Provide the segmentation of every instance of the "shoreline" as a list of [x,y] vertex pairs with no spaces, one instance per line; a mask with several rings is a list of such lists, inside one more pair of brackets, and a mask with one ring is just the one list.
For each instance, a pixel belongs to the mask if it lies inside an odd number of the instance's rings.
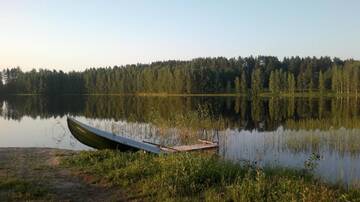
[[356,98],[360,97],[360,93],[358,94],[351,93],[349,94],[345,93],[337,94],[332,92],[320,93],[316,91],[312,92],[306,92],[284,93],[278,93],[276,94],[268,92],[263,92],[256,95],[243,94],[235,93],[193,93],[189,94],[179,93],[128,93],[124,94],[112,93],[94,93],[64,94],[7,94],[0,94],[0,96],[126,96],[149,97],[239,97],[254,98],[258,97],[263,98],[319,98],[323,97],[328,98]]
[[107,150],[95,151],[78,151],[63,149],[41,148],[33,147],[29,148],[9,147],[1,147],[0,152],[0,197],[9,200],[48,200],[55,201],[82,200],[86,201],[139,200],[186,200],[204,201],[212,199],[223,200],[233,200],[243,196],[242,200],[275,200],[286,201],[290,199],[303,200],[316,199],[321,201],[343,199],[350,200],[360,199],[360,189],[347,190],[339,186],[325,183],[305,172],[280,167],[276,168],[257,168],[250,165],[246,166],[226,161],[208,153],[187,153],[172,155],[158,155],[146,154],[142,152],[130,153]]
[[5,201],[93,201],[110,201],[116,198],[122,199],[124,195],[121,190],[117,190],[109,187],[103,184],[94,184],[84,176],[81,176],[69,169],[63,167],[61,164],[62,159],[66,156],[77,154],[78,151],[64,149],[44,148],[30,147],[32,148],[8,147],[0,147],[0,198]]

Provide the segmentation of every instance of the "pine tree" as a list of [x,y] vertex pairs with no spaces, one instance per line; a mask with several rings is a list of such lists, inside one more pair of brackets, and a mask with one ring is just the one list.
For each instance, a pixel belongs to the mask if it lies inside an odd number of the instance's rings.
[[294,94],[295,92],[296,85],[295,82],[295,78],[293,74],[291,73],[288,74],[288,79],[287,83],[288,82],[287,86],[288,90],[289,93]]
[[257,95],[261,92],[262,88],[261,71],[258,67],[257,69],[255,69],[252,73],[251,81],[252,83],[251,87],[252,89],[252,93],[253,95]]
[[269,89],[271,93],[276,93],[276,89],[275,84],[276,86],[275,76],[275,72],[273,71],[271,71],[269,81]]
[[319,90],[321,94],[323,94],[325,90],[325,82],[324,77],[322,71],[320,71],[319,76]]
[[332,69],[332,76],[331,81],[332,79],[331,85],[332,91],[336,92],[334,93],[339,93],[339,75],[338,68],[335,66],[333,66]]
[[358,94],[358,93],[360,85],[359,78],[360,80],[359,76],[359,72],[360,66],[355,66],[354,68],[352,81],[356,97]]
[[280,93],[281,89],[281,76],[282,72],[279,70],[275,70],[275,89],[276,93]]
[[241,89],[241,93],[246,94],[248,94],[247,80],[246,79],[245,73],[244,71],[241,75],[240,85]]

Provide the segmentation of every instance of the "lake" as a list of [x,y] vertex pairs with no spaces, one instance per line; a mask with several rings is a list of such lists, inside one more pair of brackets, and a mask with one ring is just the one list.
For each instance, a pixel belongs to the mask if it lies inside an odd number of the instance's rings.
[[220,142],[219,154],[227,159],[238,162],[247,162],[262,166],[280,166],[294,168],[312,168],[316,175],[331,183],[341,183],[347,186],[360,186],[360,99],[354,98],[310,98],[265,98],[223,97],[178,97],[174,96],[166,97],[147,96],[143,97],[129,96],[78,96],[14,96],[0,97],[0,147],[46,147],[79,150],[87,150],[91,148],[77,141],[70,133],[66,124],[66,116],[71,116],[87,124],[118,134],[137,139],[146,140],[165,145],[170,145],[190,144],[196,142],[199,137]]

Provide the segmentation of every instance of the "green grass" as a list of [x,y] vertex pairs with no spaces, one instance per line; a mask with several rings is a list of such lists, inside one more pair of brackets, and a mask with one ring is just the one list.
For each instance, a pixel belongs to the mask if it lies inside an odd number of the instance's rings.
[[4,201],[20,201],[41,200],[50,199],[49,190],[45,187],[35,182],[29,181],[28,181],[21,179],[11,177],[4,179],[0,179],[0,199]]
[[98,181],[104,181],[113,186],[120,186],[125,190],[129,197],[147,201],[351,201],[360,200],[360,190],[345,190],[339,186],[327,185],[316,179],[310,174],[302,170],[293,170],[281,168],[256,168],[250,165],[239,165],[220,159],[215,155],[204,153],[186,153],[171,155],[162,155],[158,156],[140,152],[136,153],[123,153],[115,151],[105,150],[101,151],[91,151],[81,152],[62,160],[63,166],[95,176]]

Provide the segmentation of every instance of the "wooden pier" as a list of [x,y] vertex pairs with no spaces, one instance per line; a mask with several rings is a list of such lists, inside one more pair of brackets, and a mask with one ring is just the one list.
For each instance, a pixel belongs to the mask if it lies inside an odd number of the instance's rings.
[[172,153],[179,152],[187,152],[196,151],[213,149],[218,148],[218,143],[208,141],[204,140],[197,140],[202,143],[189,145],[184,145],[169,147],[160,146],[161,150]]

